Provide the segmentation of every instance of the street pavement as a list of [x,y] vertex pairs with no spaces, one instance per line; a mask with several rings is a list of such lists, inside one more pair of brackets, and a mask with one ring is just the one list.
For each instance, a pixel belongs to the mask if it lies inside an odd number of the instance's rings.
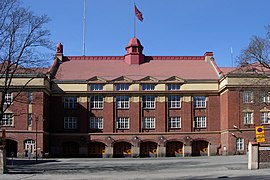
[[132,179],[136,180],[147,179],[156,179],[160,180],[165,179],[227,179],[232,179],[236,180],[241,179],[261,179],[263,180],[270,179],[270,173],[269,169],[249,170],[247,168],[247,156],[213,156],[209,157],[200,157],[168,158],[126,158],[122,159],[118,158],[106,159],[93,159],[87,158],[65,159],[50,159],[38,160],[38,164],[33,160],[20,159],[8,160],[8,173],[0,176],[1,180],[21,179],[28,180],[55,180],[59,179],[64,180],[99,180],[108,179],[112,180],[125,179]]

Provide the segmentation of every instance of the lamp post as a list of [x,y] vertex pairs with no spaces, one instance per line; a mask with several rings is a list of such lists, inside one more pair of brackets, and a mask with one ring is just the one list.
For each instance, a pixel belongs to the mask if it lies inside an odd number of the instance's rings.
[[36,125],[35,130],[36,130],[35,134],[36,138],[36,149],[35,154],[36,164],[38,161],[38,156],[37,158],[38,152],[37,153],[38,150],[38,145],[37,141],[38,143],[37,133],[38,133],[37,129],[38,125],[37,126],[38,120],[38,116],[35,116],[35,121]]

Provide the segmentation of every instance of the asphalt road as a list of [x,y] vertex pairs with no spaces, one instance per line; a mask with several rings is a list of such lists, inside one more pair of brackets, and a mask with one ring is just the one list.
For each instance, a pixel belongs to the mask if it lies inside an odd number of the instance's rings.
[[247,156],[213,156],[211,157],[165,158],[157,158],[115,159],[117,158],[109,159],[91,159],[85,158],[81,159],[53,159],[39,160],[37,164],[32,160],[17,159],[8,161],[8,174],[0,175],[0,180],[11,179],[41,180],[58,179],[64,180],[79,179],[128,179],[236,179],[270,179],[270,173],[269,169],[251,170],[247,170]]

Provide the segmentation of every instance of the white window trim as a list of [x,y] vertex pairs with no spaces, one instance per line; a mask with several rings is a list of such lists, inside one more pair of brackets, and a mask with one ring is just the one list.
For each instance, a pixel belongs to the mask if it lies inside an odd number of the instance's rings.
[[129,118],[127,117],[118,117],[116,123],[116,128],[119,129],[129,129]]
[[64,129],[77,129],[78,127],[78,118],[76,117],[64,117]]
[[[155,103],[156,99],[155,96],[151,95],[144,95],[142,98],[143,104],[143,108],[146,109],[155,109],[155,107],[156,101]],[[152,100],[153,99],[155,100]]]
[[169,128],[172,129],[176,129],[181,128],[181,117],[169,117],[169,122],[168,120],[169,126]]
[[245,144],[244,143],[244,139],[242,138],[237,138],[236,141],[236,150],[239,151],[243,151],[244,149]]
[[194,117],[194,128],[198,128],[198,129],[202,128],[206,128],[207,126],[207,121],[205,116],[198,116]]
[[194,96],[193,99],[194,103],[194,107],[197,108],[206,108],[206,103],[207,101],[205,96]]
[[[169,96],[168,97],[168,107],[172,109],[175,108],[181,108],[181,100],[181,96],[177,95],[171,95]],[[174,100],[179,97],[180,99],[178,100]],[[174,99],[171,97],[176,97]]]
[[3,118],[1,122],[1,126],[5,127],[9,127],[14,126],[14,117],[12,113],[4,113],[3,116]]
[[145,83],[147,84],[141,84],[141,89],[144,91],[151,91],[155,90],[155,84]]
[[168,90],[171,91],[175,91],[180,90],[181,85],[179,84],[168,84],[167,87]]
[[90,129],[101,129],[99,130],[103,129],[103,118],[101,117],[90,117],[90,124],[89,122]]
[[128,91],[129,89],[129,84],[123,84],[125,83],[121,84],[117,84],[115,85],[116,91]]
[[244,91],[243,94],[243,103],[253,103],[253,92],[251,91]]
[[[102,96],[91,96],[90,101],[90,105],[91,109],[103,109],[104,105],[104,97]],[[100,97],[102,100],[99,100]]]
[[155,129],[155,117],[144,117],[143,120],[143,129]]
[[90,84],[90,90],[93,91],[102,91],[104,88],[104,84]]
[[244,124],[246,125],[250,125],[254,124],[254,117],[253,112],[244,112],[243,114]]
[[4,102],[5,103],[3,104],[8,105],[12,104],[13,98],[13,93],[12,92],[8,92],[6,93],[4,99],[5,97]]
[[129,96],[116,96],[116,105],[117,109],[129,109],[130,105],[130,100]]

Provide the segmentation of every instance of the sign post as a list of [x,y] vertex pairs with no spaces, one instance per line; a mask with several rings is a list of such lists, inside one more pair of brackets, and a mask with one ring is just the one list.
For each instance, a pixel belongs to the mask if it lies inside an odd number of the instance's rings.
[[264,126],[256,126],[256,141],[259,142],[265,142],[264,131]]

